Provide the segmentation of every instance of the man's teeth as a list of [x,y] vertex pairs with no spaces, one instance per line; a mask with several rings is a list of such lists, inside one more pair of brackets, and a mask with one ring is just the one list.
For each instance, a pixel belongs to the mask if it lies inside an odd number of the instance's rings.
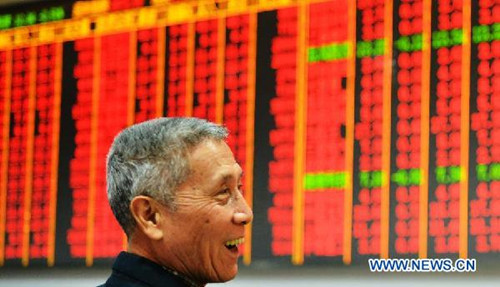
[[244,243],[244,238],[238,238],[240,239],[231,240],[226,242],[225,245],[229,247],[236,246],[241,244]]

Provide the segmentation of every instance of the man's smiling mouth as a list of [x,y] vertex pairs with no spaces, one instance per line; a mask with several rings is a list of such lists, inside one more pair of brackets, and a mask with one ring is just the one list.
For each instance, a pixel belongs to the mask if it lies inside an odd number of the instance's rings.
[[225,243],[226,248],[230,249],[228,250],[232,250],[236,249],[237,251],[237,246],[243,243],[244,243],[244,237],[236,239],[227,241]]

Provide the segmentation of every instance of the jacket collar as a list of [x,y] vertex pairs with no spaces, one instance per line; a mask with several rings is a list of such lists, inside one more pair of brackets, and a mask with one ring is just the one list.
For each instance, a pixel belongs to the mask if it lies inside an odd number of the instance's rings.
[[177,272],[166,268],[144,257],[135,254],[122,251],[118,256],[112,267],[114,271],[121,273],[138,281],[140,281],[155,287],[166,286],[166,283],[173,284],[167,286],[180,287],[199,287],[190,280],[184,277]]

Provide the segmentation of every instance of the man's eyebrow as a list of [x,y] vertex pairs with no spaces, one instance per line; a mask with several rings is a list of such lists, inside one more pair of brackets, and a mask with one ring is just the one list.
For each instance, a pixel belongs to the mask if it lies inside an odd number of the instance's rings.
[[[222,184],[229,180],[229,179],[233,178],[233,175],[230,173],[226,173],[222,175],[221,174],[219,182],[223,183]],[[241,179],[244,175],[244,171],[241,171],[239,175],[240,176],[236,178],[238,179]]]

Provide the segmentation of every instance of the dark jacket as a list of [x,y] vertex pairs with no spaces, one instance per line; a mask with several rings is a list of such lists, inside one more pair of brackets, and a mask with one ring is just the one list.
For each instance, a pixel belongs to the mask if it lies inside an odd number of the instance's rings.
[[146,287],[189,287],[190,285],[180,277],[171,272],[154,262],[146,258],[127,252],[121,252],[114,263],[112,269],[112,274],[104,284],[98,287]]

